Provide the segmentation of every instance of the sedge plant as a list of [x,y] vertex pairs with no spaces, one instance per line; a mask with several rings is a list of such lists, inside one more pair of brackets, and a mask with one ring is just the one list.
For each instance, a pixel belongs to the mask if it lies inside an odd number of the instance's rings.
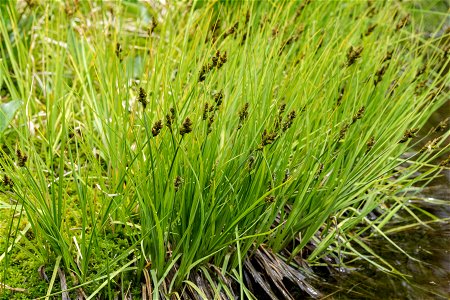
[[[404,203],[408,187],[432,177],[448,165],[447,128],[435,128],[441,137],[422,151],[408,157],[402,156],[425,121],[448,97],[448,49],[438,42],[449,37],[449,32],[429,40],[417,33],[421,25],[412,21],[405,6],[395,2],[233,2],[223,1],[159,4],[151,2],[34,2],[1,4],[1,44],[0,77],[6,100],[23,102],[2,137],[1,163],[3,183],[2,209],[15,212],[1,221],[9,225],[1,230],[9,237],[2,240],[2,282],[10,282],[10,264],[21,248],[41,266],[41,276],[50,278],[44,293],[32,297],[48,297],[57,293],[80,293],[88,298],[135,294],[157,297],[254,297],[244,280],[243,263],[260,246],[274,253],[288,253],[286,262],[293,265],[307,245],[316,245],[305,259],[316,264],[326,256],[353,258],[358,252],[353,243],[365,246],[360,236],[370,228],[383,235],[383,226]],[[397,201],[373,223],[366,216],[394,197]],[[211,292],[194,280],[200,271]],[[425,166],[429,169],[420,177],[410,177]],[[228,279],[239,283],[239,289],[224,284]],[[445,158],[435,166],[430,163],[438,156]],[[65,285],[54,278],[65,274]],[[393,176],[399,166],[404,166],[400,176]],[[381,261],[380,268],[396,273]],[[20,233],[28,225],[27,233]]]

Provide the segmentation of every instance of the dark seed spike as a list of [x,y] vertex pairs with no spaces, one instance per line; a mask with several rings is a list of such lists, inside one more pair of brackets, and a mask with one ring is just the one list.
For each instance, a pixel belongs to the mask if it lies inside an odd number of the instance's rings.
[[204,106],[204,108],[202,116],[202,120],[206,120],[208,117],[209,108],[209,104],[206,102]]
[[212,63],[203,65],[199,73],[198,82],[202,82],[206,79],[206,75],[214,68],[220,69],[227,60],[227,54],[225,51],[222,55],[219,50],[217,50],[215,54],[212,58]]
[[138,101],[142,104],[144,109],[145,109],[148,103],[147,100],[147,94],[145,90],[141,87],[139,89]]
[[340,106],[340,105],[342,101],[343,96],[345,91],[345,87],[342,87],[339,92],[339,93],[338,97],[336,101],[336,106]]
[[230,35],[234,34],[238,28],[239,22],[235,22],[235,24],[226,31],[223,36],[224,39]]
[[116,46],[115,53],[118,58],[121,59],[122,47],[120,43],[116,43]]
[[446,118],[446,119],[442,121],[433,129],[431,130],[434,132],[438,132],[445,131],[445,130],[448,126],[448,122],[450,118]]
[[170,128],[171,129],[175,119],[175,111],[173,107],[169,109],[170,113],[171,114],[166,114],[166,126]]
[[286,108],[286,104],[284,103],[282,103],[279,107],[279,109],[278,114],[281,115],[283,114]]
[[265,147],[265,146],[273,143],[277,137],[277,133],[275,132],[270,132],[270,133],[265,129],[262,134],[262,141],[259,147],[259,149],[261,149]]
[[344,139],[345,136],[348,130],[349,126],[349,124],[345,124],[341,129],[339,135],[339,139],[337,140],[341,140]]
[[28,159],[28,156],[19,149],[17,149],[16,153],[18,161],[18,166],[20,167],[24,167]]
[[265,197],[265,202],[267,203],[271,203],[275,202],[275,196],[271,195]]
[[216,110],[220,107],[223,101],[224,95],[222,90],[220,91],[214,95],[214,100],[216,104]]
[[358,46],[360,47],[355,48],[352,46],[350,46],[350,47],[347,54],[347,65],[348,67],[354,64],[357,59],[360,58],[361,54],[363,50],[363,46]]
[[3,178],[3,185],[7,188],[12,189],[14,187],[14,183],[11,178],[10,178],[5,174]]
[[406,130],[403,136],[398,143],[404,143],[410,139],[414,138],[415,136],[415,135],[419,129],[417,128],[412,128],[414,129],[410,129]]
[[160,120],[158,120],[158,122],[157,120],[152,128],[152,133],[153,137],[155,137],[159,135],[160,131],[163,127],[162,121]]
[[254,156],[250,156],[248,160],[248,168],[249,170],[253,169],[255,161],[255,157]]
[[355,122],[363,117],[365,111],[365,107],[363,105],[353,117],[352,120],[352,124],[355,123]]
[[425,146],[423,146],[419,153],[423,153],[427,151],[429,152],[433,151],[433,150],[438,148],[438,143],[441,141],[442,137],[437,137],[439,138],[436,138],[427,142]]
[[374,82],[375,87],[382,79],[386,71],[389,66],[389,63],[384,65],[375,73],[376,76],[376,80],[375,78]]
[[176,176],[176,178],[174,180],[174,184],[175,192],[178,192],[181,186],[184,182],[184,179],[180,176]]
[[158,25],[158,23],[155,18],[152,18],[151,25],[150,23],[149,31],[150,35],[153,34],[155,29]]
[[183,137],[186,134],[190,133],[192,130],[192,126],[193,124],[189,117],[187,117],[184,121],[181,128],[180,129],[180,133]]
[[385,62],[391,60],[393,52],[393,50],[389,51],[388,51],[382,61],[383,64]]
[[377,24],[372,24],[374,25],[369,26],[365,34],[365,36],[369,36],[374,30],[377,26]]
[[439,166],[444,167],[450,167],[450,154],[448,157],[440,162]]
[[243,108],[239,111],[239,121],[238,128],[239,130],[242,126],[244,122],[248,117],[248,113],[249,103],[245,103]]
[[297,115],[295,110],[293,110],[288,114],[287,119],[283,125],[283,129],[282,127],[283,132],[287,131],[292,125],[294,120],[295,119]]
[[409,23],[409,19],[410,17],[411,16],[407,15],[405,16],[397,23],[396,27],[396,31],[398,31],[404,27]]
[[208,134],[211,133],[212,129],[212,124],[214,123],[215,115],[216,114],[212,113],[209,118],[208,121],[207,128],[207,132]]
[[365,153],[367,154],[373,147],[375,143],[375,139],[373,135],[367,142],[367,149]]

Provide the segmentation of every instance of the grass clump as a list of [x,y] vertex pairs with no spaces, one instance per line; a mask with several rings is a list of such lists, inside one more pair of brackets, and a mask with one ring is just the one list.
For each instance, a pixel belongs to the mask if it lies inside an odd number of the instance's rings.
[[[45,294],[35,291],[33,297],[69,292],[87,298],[141,295],[214,298],[253,297],[247,282],[252,256],[292,267],[301,261],[318,264],[326,257],[341,265],[345,256],[364,258],[353,245],[365,246],[360,236],[374,225],[378,231],[393,215],[394,208],[380,214],[378,223],[362,230],[369,214],[394,196],[405,196],[410,186],[436,174],[440,167],[432,167],[417,178],[410,176],[448,149],[443,145],[448,131],[427,150],[404,159],[401,155],[411,147],[411,139],[435,109],[441,106],[448,95],[444,71],[449,61],[442,49],[419,35],[404,6],[394,3],[333,2],[243,3],[211,2],[165,5],[125,1],[94,3],[76,1],[72,3],[32,2],[2,5],[0,84],[6,92],[3,101],[24,101],[4,135],[0,161],[3,178],[2,208],[14,211],[14,219],[4,218],[10,226],[4,228],[2,282],[11,285],[11,263],[19,250],[48,271]],[[29,223],[30,237],[19,232]],[[396,272],[374,259],[385,271]],[[393,173],[406,164],[394,178]],[[405,204],[399,200],[394,207]]]

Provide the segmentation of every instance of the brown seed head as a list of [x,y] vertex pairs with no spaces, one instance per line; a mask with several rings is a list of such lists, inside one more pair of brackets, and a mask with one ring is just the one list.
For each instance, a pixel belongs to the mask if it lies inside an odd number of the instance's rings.
[[424,88],[425,88],[428,81],[428,79],[426,79],[422,81],[417,83],[416,87],[415,88],[415,94],[418,95],[422,94],[424,90]]
[[213,113],[212,113],[209,118],[208,121],[207,128],[207,132],[208,134],[212,132],[212,125],[214,122],[215,118],[215,114]]
[[339,135],[339,139],[337,140],[341,140],[344,139],[345,136],[348,130],[349,126],[349,124],[344,124],[344,125],[341,129]]
[[220,57],[220,52],[218,49],[215,55],[215,56],[212,57],[212,67],[216,67],[219,63]]
[[152,133],[153,137],[155,137],[159,135],[160,131],[163,127],[162,120],[158,120],[158,122],[157,120],[152,128]]
[[436,128],[433,129],[433,132],[441,132],[445,131],[445,130],[448,126],[448,122],[450,118],[446,118],[446,119],[440,122],[436,127]]
[[369,36],[374,30],[377,26],[377,24],[372,24],[374,25],[369,26],[365,34],[365,36]]
[[336,101],[336,106],[340,106],[341,102],[342,102],[343,94],[344,96],[345,89],[346,88],[342,87],[339,92],[339,93],[338,97]]
[[404,27],[409,23],[409,19],[410,17],[411,16],[407,15],[405,16],[397,23],[396,27],[396,31],[398,31]]
[[180,188],[183,183],[184,183],[184,179],[180,176],[176,176],[176,178],[174,180],[174,186],[176,193]]
[[350,46],[350,47],[347,54],[347,66],[349,66],[353,65],[358,58],[360,58],[361,54],[363,50],[363,46],[358,46],[360,47],[355,48],[352,46]]
[[370,139],[368,140],[366,146],[367,144],[367,149],[365,153],[367,154],[373,147],[375,143],[375,139],[373,135],[372,137],[368,138]]
[[221,21],[222,20],[218,19],[213,23],[212,23],[210,28],[212,33],[215,34],[218,29],[219,29]]
[[385,62],[391,60],[393,52],[393,50],[389,51],[388,51],[382,61],[383,64]]
[[389,66],[389,64],[385,64],[375,73],[376,77],[376,80],[375,78],[374,82],[375,87],[382,79],[385,73]]
[[224,52],[224,54],[220,56],[220,59],[217,67],[220,68],[227,62],[227,52]]
[[239,121],[238,128],[239,130],[242,126],[244,122],[248,117],[248,113],[249,103],[245,103],[243,108],[239,111]]
[[355,122],[363,117],[365,111],[365,107],[363,105],[353,117],[352,120],[352,124],[355,123]]
[[180,129],[180,133],[183,137],[186,134],[190,133],[192,130],[192,124],[193,124],[191,120],[187,117],[184,121]]
[[282,115],[285,111],[286,107],[286,105],[287,104],[283,103],[279,106],[278,113],[278,115]]
[[204,108],[202,116],[202,120],[206,120],[208,117],[209,108],[209,104],[206,102],[204,106]]
[[259,147],[259,149],[261,149],[267,145],[272,144],[275,140],[277,136],[277,133],[275,132],[270,132],[270,133],[265,129],[262,135],[262,141]]
[[319,168],[316,173],[315,178],[316,179],[319,177],[322,172],[324,168],[324,164],[322,163],[320,163],[319,166]]
[[238,28],[239,22],[236,22],[235,24],[226,31],[224,35],[224,39],[228,36],[234,34]]
[[423,147],[422,148],[419,152],[422,153],[427,152],[425,151],[431,152],[436,149],[438,148],[438,143],[441,141],[442,137],[439,137],[437,138],[427,142],[425,146]]
[[223,101],[224,95],[222,90],[220,91],[214,95],[214,100],[216,105],[216,109],[218,109],[221,105]]
[[17,154],[18,162],[18,166],[20,167],[24,167],[26,163],[28,158],[26,154],[21,152],[21,150],[19,149],[17,149],[16,154]]
[[297,19],[302,13],[304,9],[311,1],[312,0],[306,0],[302,2],[299,6],[296,11],[296,14],[295,19]]
[[450,167],[450,154],[448,157],[440,162],[439,166],[444,167]]
[[120,59],[121,58],[122,48],[121,44],[120,43],[116,43],[116,48],[115,52],[116,56]]
[[150,35],[153,34],[153,33],[155,29],[158,25],[158,23],[155,18],[152,18],[152,21],[150,25],[149,30]]
[[276,37],[278,35],[279,31],[279,30],[278,26],[275,26],[272,30],[272,37]]
[[275,196],[271,195],[269,195],[265,197],[265,202],[268,203],[273,203],[275,200]]
[[146,97],[147,99],[147,94],[143,88],[141,86],[139,89],[138,101],[142,104],[144,109],[146,108],[147,104],[148,103]]
[[13,189],[12,188],[14,187],[14,183],[11,178],[10,178],[5,174],[3,178],[3,185],[7,188]]
[[255,157],[254,156],[250,156],[248,159],[248,168],[249,170],[253,169],[255,161]]
[[205,80],[206,79],[206,75],[210,70],[210,69],[209,65],[204,65],[199,73],[199,76],[198,81],[201,82]]
[[417,128],[414,128],[406,130],[403,136],[398,143],[404,143],[410,139],[415,137],[415,135],[419,129]]
[[288,114],[287,119],[283,125],[283,132],[287,131],[292,125],[294,120],[296,117],[296,112],[297,111],[293,110]]
[[166,126],[170,128],[171,129],[175,119],[175,112],[174,108],[170,108],[170,114],[166,114]]

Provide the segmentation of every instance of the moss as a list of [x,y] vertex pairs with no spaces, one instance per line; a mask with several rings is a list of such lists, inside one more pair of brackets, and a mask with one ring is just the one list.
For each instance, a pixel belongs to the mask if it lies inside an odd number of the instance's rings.
[[38,270],[41,264],[40,259],[35,259],[26,252],[31,250],[26,247],[20,248],[15,246],[8,257],[9,261],[9,265],[6,271],[7,276],[5,281],[4,264],[2,263],[2,282],[13,288],[21,288],[26,289],[27,292],[15,292],[8,290],[3,290],[0,294],[0,299],[26,299],[35,298],[44,295],[47,289],[47,283],[40,278],[39,275]]

